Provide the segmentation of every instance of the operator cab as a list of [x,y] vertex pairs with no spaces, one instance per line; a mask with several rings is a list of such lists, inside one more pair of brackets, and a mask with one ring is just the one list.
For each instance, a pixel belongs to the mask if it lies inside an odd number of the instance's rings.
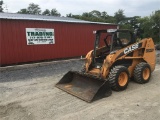
[[93,32],[96,34],[96,37],[94,45],[93,59],[93,63],[92,63],[95,67],[95,65],[101,67],[101,66],[103,63],[103,62],[107,55],[116,53],[116,51],[125,47],[135,42],[134,34],[130,31],[128,30],[112,29],[109,29],[105,30],[98,30]]
[[129,45],[134,43],[135,41],[134,35],[131,31],[127,30],[116,30],[115,32],[111,32],[112,34],[111,45],[109,46],[111,46],[110,51],[112,54],[114,50],[115,51],[123,48]]

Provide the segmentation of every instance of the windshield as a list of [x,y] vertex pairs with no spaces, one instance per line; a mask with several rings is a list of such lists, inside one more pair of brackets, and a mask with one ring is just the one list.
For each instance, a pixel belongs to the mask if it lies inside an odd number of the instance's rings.
[[113,35],[112,41],[111,45],[112,43],[111,50],[112,51],[117,50],[123,48],[127,46],[131,43],[131,38],[132,40],[130,32],[125,32],[119,31],[121,32],[115,32]]

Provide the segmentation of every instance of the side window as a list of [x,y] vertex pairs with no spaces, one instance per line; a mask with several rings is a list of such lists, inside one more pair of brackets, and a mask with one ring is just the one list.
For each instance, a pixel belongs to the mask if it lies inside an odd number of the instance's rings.
[[119,34],[119,33],[115,34],[114,33],[113,40],[113,48],[116,47],[122,47],[120,41],[119,40],[119,36],[118,38]]
[[104,40],[106,37],[106,33],[101,33],[100,38],[99,48],[106,46]]

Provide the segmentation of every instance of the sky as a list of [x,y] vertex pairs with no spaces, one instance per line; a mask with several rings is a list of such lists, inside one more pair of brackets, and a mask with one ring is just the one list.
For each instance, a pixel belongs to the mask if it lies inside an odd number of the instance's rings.
[[[4,2],[4,12],[15,13],[21,9],[26,8],[27,8],[30,3],[34,3],[39,5],[42,11],[43,11],[46,9],[50,9],[56,8],[61,15],[64,16],[67,14],[71,13],[75,15],[80,15],[84,12],[90,12],[93,10],[97,10],[101,12],[106,11],[108,14],[113,16],[115,12],[116,12],[120,9],[124,10],[124,14],[128,17],[138,16],[142,16],[142,17],[151,15],[155,10],[160,10],[160,0],[3,0]],[[7,8],[8,10],[5,9]]]

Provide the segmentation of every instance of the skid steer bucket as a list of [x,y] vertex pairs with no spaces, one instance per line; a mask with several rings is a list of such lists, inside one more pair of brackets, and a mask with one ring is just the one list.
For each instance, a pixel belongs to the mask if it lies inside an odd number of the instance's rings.
[[109,82],[102,79],[97,78],[86,74],[82,74],[78,72],[73,71],[69,71],[69,72],[65,74],[62,78],[56,85],[56,87],[73,95],[79,98],[88,102],[90,102],[97,99],[101,99],[99,98],[110,96],[112,92],[111,91],[110,85]]

